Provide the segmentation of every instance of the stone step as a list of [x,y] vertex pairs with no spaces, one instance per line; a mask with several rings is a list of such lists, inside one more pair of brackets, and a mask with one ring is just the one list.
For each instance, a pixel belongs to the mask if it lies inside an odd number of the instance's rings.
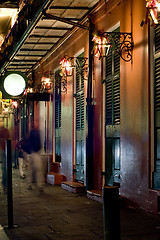
[[[97,201],[101,203],[103,203],[103,194],[102,190],[87,190],[87,197],[90,199]],[[132,204],[127,204],[126,201],[127,200],[123,197],[119,195],[119,202],[121,207],[123,207],[127,205],[128,205],[128,206]]]
[[53,172],[49,172],[51,173],[47,173],[47,183],[51,184],[52,185],[61,185],[62,182],[66,180],[65,176],[61,174]]
[[90,199],[103,203],[102,190],[87,190],[87,197]]
[[61,188],[70,192],[75,193],[84,193],[86,192],[86,188],[83,184],[76,182],[62,182],[61,184]]

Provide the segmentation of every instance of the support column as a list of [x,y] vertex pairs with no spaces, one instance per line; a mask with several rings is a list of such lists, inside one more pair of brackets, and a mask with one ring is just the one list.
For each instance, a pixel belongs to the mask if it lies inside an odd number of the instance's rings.
[[93,37],[93,24],[91,19],[90,19],[89,38],[89,71],[88,76],[87,95],[87,109],[86,107],[87,115],[87,130],[88,130],[87,134],[86,143],[86,188],[87,190],[91,190],[94,189],[94,167],[93,148],[93,129],[94,113],[94,109],[92,95],[92,85],[93,67],[93,53],[92,55],[93,43],[92,39]]
[[103,209],[104,227],[104,240],[120,240],[120,214],[119,195],[119,188],[116,186],[104,186],[103,191]]
[[7,194],[8,210],[8,228],[13,228],[13,202],[12,185],[12,166],[11,149],[11,140],[6,140],[6,152],[7,168]]

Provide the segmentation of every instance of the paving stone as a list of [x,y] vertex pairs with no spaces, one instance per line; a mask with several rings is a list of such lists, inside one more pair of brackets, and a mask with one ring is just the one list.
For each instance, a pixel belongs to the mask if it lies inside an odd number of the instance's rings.
[[[70,240],[72,239],[77,240],[100,240],[104,239],[103,218],[103,207],[102,203],[88,199],[86,194],[77,194],[66,191],[57,186],[46,184],[44,193],[40,195],[35,187],[32,191],[27,190],[27,183],[26,179],[23,180],[19,178],[19,174],[17,169],[13,169],[13,212],[14,228],[10,229],[6,227],[8,223],[7,212],[7,196],[2,192],[0,187],[0,223],[4,229],[9,239],[10,240],[63,240],[61,239]],[[120,215],[121,219],[120,223],[121,229],[121,240],[160,240],[160,216],[157,216],[133,209],[123,208],[120,211]]]

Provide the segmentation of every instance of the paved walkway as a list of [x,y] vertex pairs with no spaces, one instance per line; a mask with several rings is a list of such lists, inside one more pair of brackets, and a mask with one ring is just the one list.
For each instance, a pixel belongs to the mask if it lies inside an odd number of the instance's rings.
[[[0,226],[0,240],[55,240],[59,239],[70,240],[99,240],[104,239],[103,228],[103,207],[101,203],[89,199],[84,195],[79,195],[62,190],[59,186],[54,186],[46,184],[45,188],[45,192],[40,194],[36,189],[31,190],[27,190],[27,184],[25,179],[23,180],[19,178],[18,170],[13,168],[13,222],[14,226],[12,229],[8,229],[7,204],[7,196],[2,191],[2,187],[0,187]],[[121,211],[121,240],[160,240],[160,216],[156,216],[131,209],[123,208]]]

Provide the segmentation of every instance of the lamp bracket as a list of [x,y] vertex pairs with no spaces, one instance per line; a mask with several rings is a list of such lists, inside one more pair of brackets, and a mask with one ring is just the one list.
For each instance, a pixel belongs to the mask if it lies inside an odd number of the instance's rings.
[[66,76],[62,76],[61,81],[61,92],[66,93],[67,91],[67,80]]
[[132,61],[132,53],[134,45],[132,37],[132,33],[122,32],[104,32],[103,31],[102,36],[109,39],[110,45],[114,44],[116,50],[120,56],[124,61],[129,62],[131,59]]
[[75,67],[77,67],[77,69],[80,75],[82,76],[84,73],[85,71],[87,74],[88,70],[88,66],[87,62],[88,58],[86,57],[69,57],[68,59],[72,61],[73,60],[75,60],[75,65],[74,62],[72,66]]
[[60,76],[59,80],[56,81],[55,79],[55,88],[57,88],[59,93],[59,91],[60,91],[64,93],[67,93],[67,77],[64,75],[60,75]]

